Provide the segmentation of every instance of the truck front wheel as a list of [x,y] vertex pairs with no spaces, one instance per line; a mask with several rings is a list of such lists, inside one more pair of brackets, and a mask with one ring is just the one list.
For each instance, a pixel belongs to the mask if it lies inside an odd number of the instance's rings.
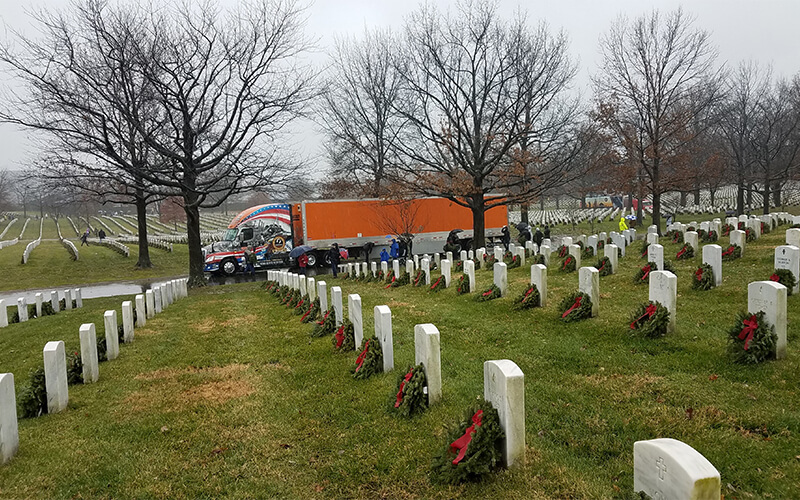
[[232,258],[227,258],[221,262],[219,268],[222,274],[226,276],[231,276],[236,273],[238,267],[236,261]]
[[307,255],[308,259],[307,266],[310,267],[315,267],[317,264],[317,257],[316,253],[312,252],[308,252]]

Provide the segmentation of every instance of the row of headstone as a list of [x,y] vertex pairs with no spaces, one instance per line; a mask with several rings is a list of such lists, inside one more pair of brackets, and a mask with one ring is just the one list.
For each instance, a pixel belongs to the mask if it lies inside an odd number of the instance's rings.
[[[44,302],[50,302],[53,311],[57,313],[61,310],[57,291],[52,291],[48,293],[35,293],[36,315],[39,319],[42,316]],[[77,308],[82,308],[82,294],[80,288],[64,290],[63,294],[65,301],[65,310],[69,310],[73,309],[73,298]],[[21,297],[17,299],[17,311],[19,322],[25,322],[29,320],[27,297]],[[7,307],[4,300],[0,300],[0,327],[4,327],[8,326],[8,316]]]
[[[50,341],[45,344],[43,351],[47,412],[53,414],[64,410],[69,402],[67,367],[64,341]],[[2,373],[0,377],[0,464],[5,463],[13,457],[18,449],[19,441],[13,373]],[[79,330],[80,349],[83,383],[87,384],[97,382],[99,378],[99,367],[97,345],[97,337],[94,323],[82,324]],[[104,323],[106,346],[106,356],[109,361],[116,359],[119,354],[119,344],[117,316],[116,309],[104,312]],[[157,310],[154,291],[150,289],[145,295],[139,294],[135,296],[137,326],[144,327],[147,317],[152,317]],[[171,303],[188,295],[188,279],[174,279],[154,287],[164,292],[159,294],[159,299],[166,295]],[[123,336],[125,344],[134,340],[133,302],[129,301],[122,301]],[[80,297],[79,291],[76,296]]]

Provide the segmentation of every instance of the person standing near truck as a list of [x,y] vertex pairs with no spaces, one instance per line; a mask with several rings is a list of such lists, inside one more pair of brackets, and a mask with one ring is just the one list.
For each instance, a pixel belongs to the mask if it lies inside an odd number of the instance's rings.
[[340,258],[339,247],[337,243],[333,243],[331,247],[328,252],[329,259],[333,276],[335,279],[338,275],[338,266],[340,262]]
[[304,275],[306,274],[306,270],[308,263],[308,257],[306,253],[302,253],[297,259],[297,261],[299,268],[299,273],[300,275]]
[[502,243],[505,248],[505,251],[509,251],[510,238],[510,234],[508,226],[503,226],[502,231],[501,229],[502,237]]

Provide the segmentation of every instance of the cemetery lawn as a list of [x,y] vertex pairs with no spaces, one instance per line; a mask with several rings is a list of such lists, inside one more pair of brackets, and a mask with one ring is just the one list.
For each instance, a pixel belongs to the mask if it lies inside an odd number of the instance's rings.
[[[150,247],[150,256],[154,267],[143,270],[135,268],[138,258],[138,245],[129,243],[130,255],[127,259],[110,248],[94,245],[80,247],[80,242],[77,238],[71,239],[79,251],[79,261],[73,261],[68,252],[59,241],[44,241],[32,252],[27,264],[21,264],[22,253],[29,241],[25,240],[15,245],[0,250],[0,268],[3,272],[0,281],[0,291],[76,285],[110,281],[131,280],[181,275],[186,273],[188,268],[188,247],[184,245],[175,245],[172,253]],[[25,234],[30,232],[31,221]],[[36,236],[38,236],[38,220],[36,226]]]
[[[120,359],[101,364],[98,384],[71,386],[69,407],[64,413],[19,421],[20,449],[14,460],[0,468],[0,498],[633,498],[633,442],[661,437],[677,438],[698,450],[721,472],[724,498],[796,498],[800,466],[800,396],[797,391],[800,296],[788,297],[788,358],[755,366],[733,366],[725,355],[726,332],[747,302],[747,284],[771,275],[774,246],[784,243],[784,226],[747,247],[743,259],[725,263],[722,287],[702,293],[691,290],[690,275],[702,260],[675,261],[678,244],[665,243],[665,258],[673,261],[678,273],[677,332],[659,340],[638,338],[628,327],[633,309],[647,298],[647,285],[632,285],[633,275],[646,262],[638,257],[639,240],[620,262],[620,273],[600,279],[600,317],[566,325],[559,320],[559,300],[577,288],[578,273],[561,274],[555,255],[548,271],[548,306],[516,312],[511,302],[529,283],[529,265],[509,271],[510,297],[477,304],[473,295],[457,296],[454,288],[435,293],[409,286],[387,289],[378,284],[326,279],[327,283],[362,296],[365,334],[373,331],[372,307],[386,303],[393,312],[395,372],[356,382],[349,373],[356,354],[333,354],[330,338],[310,338],[311,328],[255,283],[198,289],[137,330],[134,343],[120,346]],[[431,483],[428,474],[431,457],[445,445],[446,431],[483,392],[483,361],[507,358],[515,361],[525,374],[527,463],[474,484],[446,486]],[[45,341],[64,340],[68,350],[77,351],[79,324],[93,321],[102,337],[102,312],[128,298],[84,300],[85,308],[0,329],[0,371],[14,373],[18,395],[30,369],[40,364]],[[413,361],[413,327],[419,323],[434,323],[441,332],[443,401],[415,419],[399,418],[388,412],[399,378]],[[491,285],[491,271],[478,270],[478,290]]]

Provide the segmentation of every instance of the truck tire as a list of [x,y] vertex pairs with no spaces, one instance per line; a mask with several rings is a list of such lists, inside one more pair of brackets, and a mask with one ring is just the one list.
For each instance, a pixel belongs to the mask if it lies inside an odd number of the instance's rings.
[[317,254],[314,252],[308,252],[307,256],[308,258],[307,266],[310,267],[314,267],[317,265],[318,261]]
[[237,272],[238,266],[234,258],[228,258],[221,261],[219,269],[221,274],[227,276],[231,276]]

